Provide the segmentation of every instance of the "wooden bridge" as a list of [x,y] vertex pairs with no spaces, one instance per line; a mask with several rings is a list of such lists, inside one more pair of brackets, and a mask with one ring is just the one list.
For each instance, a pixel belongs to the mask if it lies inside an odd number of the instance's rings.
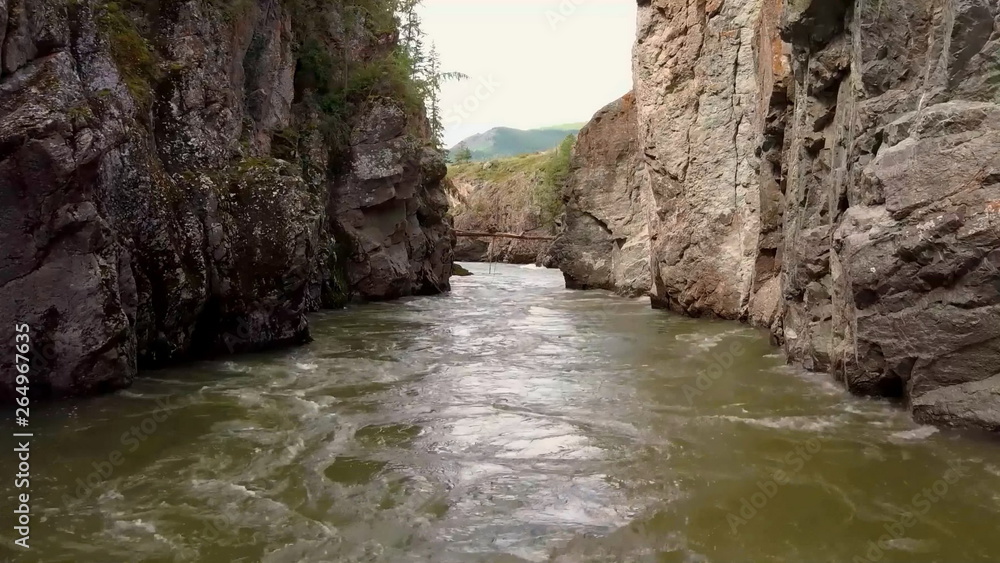
[[456,236],[461,237],[484,238],[504,238],[524,240],[530,240],[553,241],[556,237],[552,236],[536,235],[532,235],[509,233],[486,232],[466,231],[456,230]]

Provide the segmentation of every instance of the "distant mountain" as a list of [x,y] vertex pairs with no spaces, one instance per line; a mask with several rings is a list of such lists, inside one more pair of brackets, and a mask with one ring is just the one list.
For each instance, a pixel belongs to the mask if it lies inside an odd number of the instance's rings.
[[482,161],[543,151],[557,147],[567,135],[576,134],[586,123],[571,123],[529,130],[523,130],[504,127],[499,127],[467,138],[456,145],[450,151],[452,159],[460,148],[465,147],[471,151],[473,161]]

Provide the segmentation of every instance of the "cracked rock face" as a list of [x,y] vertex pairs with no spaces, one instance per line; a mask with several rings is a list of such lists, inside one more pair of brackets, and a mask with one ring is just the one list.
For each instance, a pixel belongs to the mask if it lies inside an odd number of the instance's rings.
[[[788,171],[784,277],[786,347],[791,357],[811,368],[833,371],[853,391],[864,394],[905,396],[919,421],[1000,429],[1000,279],[996,265],[1000,251],[997,208],[1000,197],[1000,105],[1000,67],[1000,5],[982,0],[915,1],[885,0],[820,8],[806,5],[804,19],[787,18],[781,33],[792,41],[796,83],[788,126],[791,138],[786,155]],[[823,34],[806,34],[801,27],[821,26]]]
[[647,295],[650,288],[648,213],[648,200],[641,181],[644,172],[638,149],[635,97],[630,93],[599,111],[579,133],[571,161],[571,173],[564,191],[565,211],[562,230],[548,251],[552,264],[562,270],[567,287],[575,289],[605,289],[629,296]]
[[769,328],[793,361],[814,370],[831,372],[856,394],[904,397],[919,421],[1000,430],[1000,71],[1000,6],[989,0],[785,0],[641,0],[634,59],[639,138],[647,182],[652,290],[655,303],[685,314],[740,319]]
[[[243,10],[224,13],[211,2],[183,1],[156,4],[152,13],[125,12],[117,5],[85,0],[68,4],[44,0],[14,0],[0,5],[0,180],[0,340],[12,342],[15,321],[32,327],[32,392],[41,395],[78,395],[125,387],[140,368],[202,355],[258,349],[309,340],[307,312],[338,305],[352,293],[372,300],[448,290],[452,237],[442,182],[445,170],[438,152],[427,149],[427,127],[422,115],[411,115],[388,99],[366,105],[352,118],[343,172],[328,174],[330,147],[317,131],[315,112],[301,102],[296,84],[295,35],[290,15],[274,2],[248,3]],[[329,40],[349,44],[360,61],[374,50],[342,27],[331,26]],[[12,398],[15,372],[9,355],[0,359],[0,399]]]
[[652,292],[655,305],[693,316],[713,315],[737,320],[757,293],[775,294],[778,284],[756,269],[761,230],[761,189],[755,164],[761,114],[758,107],[763,88],[757,73],[759,56],[754,43],[762,9],[760,0],[657,0],[640,6],[633,66],[638,114],[640,148],[649,179]]
[[414,142],[405,132],[408,116],[395,105],[374,101],[359,121],[365,126],[355,129],[351,143],[352,158],[349,171],[335,181],[329,194],[328,209],[336,231],[353,246],[345,266],[348,284],[364,298],[374,300],[391,299],[414,294],[432,294],[448,290],[452,259],[453,235],[448,216],[448,201],[442,183],[448,170],[437,152]]

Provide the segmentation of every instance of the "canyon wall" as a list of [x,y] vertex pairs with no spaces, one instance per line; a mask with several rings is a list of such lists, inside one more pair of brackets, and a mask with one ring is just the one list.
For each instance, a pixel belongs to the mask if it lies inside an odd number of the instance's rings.
[[[919,422],[1000,430],[1000,64],[1000,6],[991,0],[640,0],[634,62],[639,190],[626,168],[613,179],[570,185],[569,202],[581,188],[589,197],[625,201],[637,190],[650,241],[651,295],[654,305],[689,315],[737,319],[768,328],[795,364],[832,374],[856,394],[904,398]],[[589,275],[607,280],[606,269],[577,260],[562,265],[571,286]],[[605,206],[589,202],[574,212],[580,218]],[[587,236],[592,228],[572,228],[564,237]],[[608,133],[624,153],[629,144]]]
[[630,93],[599,111],[579,133],[571,158],[571,168],[563,194],[565,208],[562,229],[548,252],[552,265],[562,270],[568,287],[575,289],[605,289],[629,296],[645,295],[650,291],[649,240],[646,201],[642,193],[643,185],[640,179],[644,173],[638,146],[635,96]]
[[[492,163],[470,163],[462,165],[452,165],[449,175],[449,197],[456,230],[468,232],[496,232],[546,236],[551,234],[548,227],[542,226],[537,208],[532,201],[532,194],[536,181],[531,175],[513,174],[488,179],[480,176],[483,166],[496,165]],[[454,260],[461,262],[495,262],[515,264],[534,264],[549,245],[548,241],[463,236],[457,238],[454,250]]]
[[784,336],[789,356],[809,368],[834,372],[851,390],[864,394],[905,396],[919,421],[1000,429],[1000,207],[1000,64],[1000,6],[989,0],[859,0],[855,3],[801,2],[786,10],[781,34],[791,45],[795,80],[787,119],[784,163],[787,173],[783,260]]
[[[11,0],[0,8],[0,341],[14,343],[15,322],[29,324],[32,350],[31,390],[38,395],[78,395],[125,387],[140,368],[211,354],[252,350],[309,340],[307,312],[340,305],[352,295],[375,300],[448,290],[453,238],[442,181],[447,169],[432,145],[422,105],[406,98],[398,83],[380,83],[371,71],[396,49],[396,28],[348,2],[340,4],[262,0],[227,4],[193,0],[138,4],[95,1]],[[0,398],[14,395],[13,353],[0,357]]]
[[487,161],[455,163],[449,166],[448,180],[449,194],[455,229],[460,232],[487,233],[504,233],[537,237],[542,239],[460,236],[455,247],[456,261],[531,264],[544,260],[546,251],[550,247],[556,219],[559,215],[559,186],[562,176],[569,165],[570,139],[559,148]]
[[[761,4],[759,0],[700,1],[657,1],[640,7],[634,53],[634,77],[638,111],[639,143],[648,173],[653,293],[655,304],[689,315],[714,315],[735,320],[752,306],[764,322],[776,309],[777,280],[759,250],[762,229],[761,190],[755,166],[761,117],[760,103],[764,90],[757,73]],[[769,311],[757,305],[758,301],[771,305]]]

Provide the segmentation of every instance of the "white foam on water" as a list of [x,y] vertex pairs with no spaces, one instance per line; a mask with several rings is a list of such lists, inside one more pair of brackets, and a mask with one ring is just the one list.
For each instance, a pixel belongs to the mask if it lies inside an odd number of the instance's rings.
[[715,347],[725,338],[726,333],[710,335],[699,333],[694,334],[679,334],[674,337],[677,341],[690,343],[703,350],[708,350]]
[[259,406],[269,402],[261,392],[255,388],[249,387],[241,387],[243,388],[228,389],[223,391],[224,395],[234,397],[243,405],[248,407]]
[[708,417],[733,422],[737,422],[765,428],[781,430],[791,430],[817,432],[841,425],[844,421],[837,417],[792,417],[748,418],[725,415]]
[[771,369],[781,370],[791,374],[809,383],[829,395],[837,395],[849,397],[846,390],[843,385],[834,380],[829,374],[809,371],[800,367],[786,364]]
[[752,339],[756,340],[760,338],[760,334],[757,330],[741,325],[735,327],[725,331],[721,334],[724,336],[735,336]]
[[550,308],[538,306],[529,306],[529,315],[548,316],[564,316],[561,312]]
[[294,401],[304,409],[305,414],[310,415],[316,414],[320,412],[321,406],[316,402],[312,400],[293,396]]
[[101,494],[98,498],[98,502],[116,501],[124,499],[124,495],[115,489],[110,489]]
[[939,432],[939,429],[931,426],[921,426],[917,428],[909,430],[897,432],[890,434],[890,440],[897,441],[912,441],[923,440]]
[[145,522],[140,519],[135,520],[114,520],[113,527],[116,532],[123,533],[139,531],[154,534],[156,533],[156,529],[155,525],[149,522]]
[[292,445],[286,446],[285,450],[289,458],[292,459],[296,458],[305,448],[305,442],[299,437]]
[[885,542],[890,548],[894,550],[918,553],[930,553],[936,546],[935,542],[924,540],[920,540],[912,538],[895,538]]
[[226,361],[222,363],[222,370],[237,373],[248,373],[253,369],[250,365],[239,363],[232,361]]
[[843,410],[848,413],[860,415],[869,415],[873,413],[870,410],[861,408],[856,404],[847,403],[843,406]]
[[257,498],[258,494],[242,485],[216,480],[191,479],[191,485],[197,490],[209,490],[219,492],[233,492],[243,497]]
[[230,489],[250,497],[256,497],[259,495],[254,491],[250,490],[246,487],[242,485],[230,483],[228,485]]

